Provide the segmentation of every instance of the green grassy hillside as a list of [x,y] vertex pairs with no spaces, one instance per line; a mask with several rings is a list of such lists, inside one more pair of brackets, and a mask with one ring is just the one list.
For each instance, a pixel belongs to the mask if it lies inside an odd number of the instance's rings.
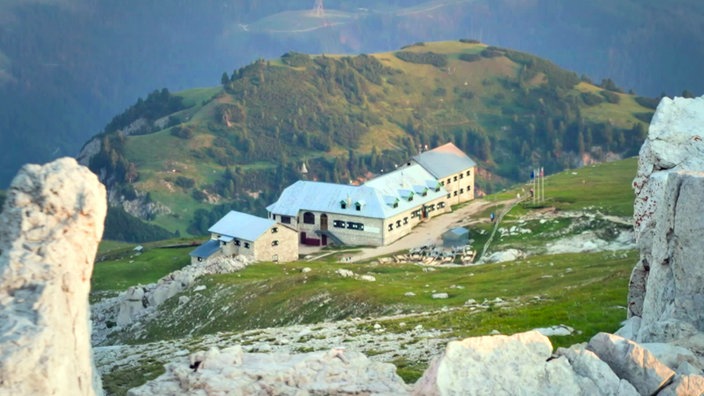
[[[407,349],[425,341],[426,335],[409,336],[413,329],[422,328],[432,332],[434,339],[441,339],[439,346],[452,339],[490,334],[494,329],[505,334],[562,324],[575,328],[573,335],[550,337],[555,346],[565,346],[587,340],[600,331],[615,331],[626,315],[625,306],[629,275],[637,257],[635,250],[624,250],[550,255],[538,253],[523,259],[503,263],[428,270],[412,264],[379,264],[377,260],[351,264],[340,264],[340,258],[353,252],[340,250],[319,259],[284,264],[258,263],[236,273],[204,277],[197,281],[198,291],[188,290],[174,297],[159,307],[154,318],[142,326],[114,334],[111,341],[135,344],[164,340],[192,351],[207,348],[217,338],[225,345],[236,341],[249,349],[264,342],[276,344],[277,338],[257,333],[257,329],[304,324],[312,325],[339,320],[363,319],[344,331],[351,346],[357,334],[375,333],[374,324],[380,324],[385,331],[378,337],[406,339]],[[585,231],[621,230],[624,226],[605,217],[610,215],[628,223],[633,201],[631,183],[637,161],[629,159],[567,171],[546,178],[546,202],[541,205],[517,205],[505,216],[500,228],[520,224],[535,231],[518,238],[507,237],[494,243],[495,249],[514,247],[529,250],[560,238],[567,238]],[[142,256],[130,257],[127,247],[104,242],[100,255],[104,260],[97,264],[93,281],[93,298],[110,295],[118,288],[155,279],[188,260],[178,260],[177,254],[185,255],[185,251],[158,248],[158,244],[150,245]],[[352,347],[370,355],[382,355],[399,367],[399,373],[409,382],[415,381],[425,368],[429,358],[441,351],[434,349],[418,360],[408,360],[403,353],[384,350],[380,343],[356,344]],[[163,356],[147,356],[141,366],[116,370],[104,378],[106,385],[118,390],[136,385],[160,373]],[[501,193],[484,197],[489,202],[504,201],[527,187],[521,184]],[[340,268],[375,277],[375,282],[340,277],[335,271]],[[471,227],[473,234],[492,227],[483,214],[474,218]],[[572,215],[551,217],[542,227],[540,220],[546,210]],[[432,293],[448,292],[448,299],[433,299]],[[486,239],[476,238],[472,248],[480,248]],[[300,352],[315,349],[304,343],[295,350]],[[158,343],[141,346],[145,351],[160,347]],[[178,303],[180,296],[187,296],[186,302]],[[583,218],[596,219],[587,225]]]
[[[140,119],[147,124],[127,138],[114,132],[102,135],[102,150],[91,162],[91,168],[126,197],[142,196],[169,208],[146,219],[173,232],[200,234],[230,208],[262,214],[265,206],[274,201],[283,188],[302,176],[297,172],[305,161],[311,179],[348,183],[402,164],[422,146],[432,147],[451,140],[479,162],[481,170],[477,189],[487,192],[526,178],[532,166],[544,166],[547,174],[612,155],[634,156],[643,140],[652,111],[645,100],[617,91],[611,83],[598,87],[546,61],[524,53],[491,47],[467,39],[454,42],[418,43],[395,52],[351,57],[289,53],[276,60],[261,60],[222,77],[223,88],[201,89],[164,97],[163,91],[152,93],[158,101],[139,103],[119,117],[123,128]],[[162,110],[176,108],[172,115]]]

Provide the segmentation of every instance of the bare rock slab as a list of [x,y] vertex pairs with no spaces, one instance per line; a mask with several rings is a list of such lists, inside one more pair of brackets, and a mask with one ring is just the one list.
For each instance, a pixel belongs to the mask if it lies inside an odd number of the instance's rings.
[[21,169],[9,188],[7,201],[0,217],[0,347],[0,383],[3,394],[22,395],[91,395],[101,392],[99,378],[94,377],[90,339],[88,296],[95,255],[102,235],[107,206],[105,189],[96,176],[72,159],[64,158],[43,166],[27,165]]
[[166,373],[158,378],[128,392],[129,396],[175,395],[179,394],[200,395],[258,395],[262,394],[289,395],[408,395],[408,389],[404,382],[395,372],[395,367],[390,364],[373,362],[360,353],[334,349],[329,351],[300,354],[268,353],[244,353],[239,345],[222,350],[212,349],[206,352],[199,352],[170,363],[166,367]]
[[585,394],[574,371],[565,357],[550,360],[552,352],[552,346],[549,339],[536,331],[532,331],[509,336],[500,335],[470,338],[460,341],[449,342],[442,356],[434,360],[415,386],[413,394],[426,396],[439,395],[510,395],[519,394],[530,395],[534,394],[549,395]]
[[606,362],[613,371],[619,378],[624,379],[631,383],[641,395],[653,395],[670,383],[675,375],[674,371],[656,359],[654,355],[645,348],[630,340],[609,333],[599,333],[591,339],[588,345],[588,349],[594,352],[602,361]]

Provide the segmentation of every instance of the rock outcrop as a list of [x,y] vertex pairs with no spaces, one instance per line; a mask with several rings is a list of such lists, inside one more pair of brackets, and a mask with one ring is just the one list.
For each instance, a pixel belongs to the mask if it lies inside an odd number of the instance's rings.
[[89,340],[90,333],[88,296],[93,265],[98,243],[102,235],[106,208],[106,195],[104,187],[88,169],[78,165],[74,159],[64,158],[43,166],[27,165],[21,169],[9,188],[7,201],[0,217],[0,340],[0,393],[19,395],[92,395],[101,392],[99,378],[95,377]]
[[703,355],[704,349],[701,334],[704,329],[704,264],[701,260],[702,242],[704,238],[704,217],[702,213],[701,200],[704,193],[704,97],[694,99],[663,99],[654,115],[647,139],[640,152],[638,171],[633,184],[636,194],[634,213],[636,237],[642,257],[632,273],[628,300],[630,317],[640,317],[638,327],[632,330],[634,339],[640,342],[673,342],[696,349]]
[[534,331],[508,336],[501,335],[471,338],[449,343],[443,355],[435,360],[416,384],[413,395],[444,395],[448,394],[475,395],[545,394],[556,395],[588,394],[593,395],[638,395],[635,389],[626,381],[620,379],[609,367],[594,354],[585,350],[583,346],[570,349],[561,350],[556,357],[552,356],[552,346],[548,338]]
[[157,282],[146,285],[133,286],[116,297],[103,300],[91,306],[93,318],[93,330],[92,339],[94,344],[100,344],[111,332],[123,330],[140,321],[148,320],[151,316],[162,303],[193,285],[197,279],[205,275],[230,273],[242,270],[252,262],[245,256],[229,257],[219,256],[203,262],[194,263],[167,275]]
[[167,372],[155,380],[127,392],[131,396],[192,394],[201,395],[256,395],[260,394],[279,395],[367,395],[371,394],[396,395],[408,395],[408,388],[396,373],[393,365],[371,361],[360,353],[335,349],[325,352],[316,352],[293,355],[278,353],[267,354],[259,353],[244,353],[239,345],[222,350],[214,349],[193,354],[188,358],[182,358],[167,365]]

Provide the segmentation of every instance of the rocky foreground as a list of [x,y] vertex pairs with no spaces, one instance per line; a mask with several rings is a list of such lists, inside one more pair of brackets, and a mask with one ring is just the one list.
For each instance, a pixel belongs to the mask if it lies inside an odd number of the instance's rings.
[[[237,345],[182,356],[169,363],[165,375],[129,392],[133,395],[174,394],[338,394],[434,395],[473,394],[695,395],[704,393],[704,265],[700,257],[704,247],[704,219],[699,208],[704,191],[704,142],[699,134],[704,132],[704,98],[662,100],[640,155],[639,168],[636,178],[635,231],[642,257],[633,272],[628,299],[630,317],[618,334],[599,333],[587,343],[555,351],[547,338],[538,332],[480,337],[450,342],[414,386],[407,385],[396,375],[394,366],[371,361],[362,355],[339,348],[304,354],[276,353],[246,353]],[[61,160],[43,167],[28,167],[14,180],[0,222],[0,274],[0,393],[25,394],[100,394],[91,363],[89,334],[87,330],[87,285],[105,213],[105,194],[93,176],[70,160]]]

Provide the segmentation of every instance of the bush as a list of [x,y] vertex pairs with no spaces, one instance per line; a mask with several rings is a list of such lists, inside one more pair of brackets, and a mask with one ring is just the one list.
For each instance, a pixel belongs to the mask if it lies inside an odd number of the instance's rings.
[[480,42],[479,40],[473,39],[471,39],[463,38],[458,40],[462,43],[475,44],[479,44]]
[[470,62],[479,61],[481,58],[482,57],[478,54],[468,54],[462,53],[464,54],[460,54],[458,58],[463,61]]
[[443,55],[431,52],[427,52],[421,53],[404,51],[400,51],[395,53],[396,57],[406,62],[420,64],[428,64],[432,65],[436,67],[443,67],[447,66],[448,62],[447,58]]
[[642,106],[651,109],[656,109],[660,101],[660,98],[651,98],[639,96],[635,98],[635,101]]
[[608,102],[614,104],[618,104],[620,100],[620,99],[619,95],[613,92],[605,90],[601,90],[600,93],[606,100]]
[[301,67],[310,65],[312,63],[309,55],[295,52],[288,52],[281,56],[281,60],[283,63],[293,67]]
[[187,139],[185,140],[192,138],[194,134],[190,126],[175,126],[171,129],[170,133],[171,135],[182,139]]
[[481,52],[481,56],[487,58],[493,58],[503,56],[505,55],[505,51],[497,47],[488,47]]
[[583,102],[588,106],[592,106],[597,105],[603,102],[604,98],[602,96],[598,95],[589,92],[585,92],[580,94],[580,96]]
[[185,189],[189,189],[195,186],[195,181],[192,179],[184,176],[179,176],[175,179],[174,183],[178,186]]

